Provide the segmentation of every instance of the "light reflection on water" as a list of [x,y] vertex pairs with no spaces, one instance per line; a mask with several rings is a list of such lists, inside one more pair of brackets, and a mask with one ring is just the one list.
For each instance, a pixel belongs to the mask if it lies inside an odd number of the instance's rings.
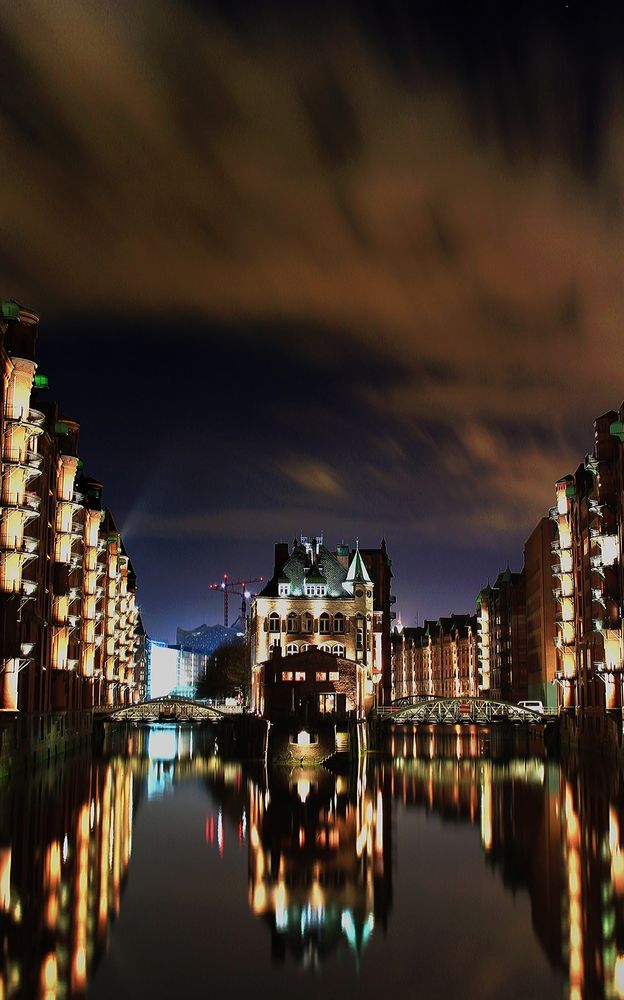
[[[127,881],[135,863],[134,905],[141,906],[150,889],[133,854],[133,832],[142,810],[149,810],[150,825],[141,829],[141,849],[147,857],[167,809],[174,809],[184,789],[194,789],[193,809],[202,813],[200,833],[210,877],[204,885],[185,870],[185,856],[164,859],[190,878],[189,921],[198,902],[218,917],[229,905],[257,955],[254,982],[278,995],[314,995],[323,976],[362,997],[379,995],[381,971],[408,965],[414,924],[426,919],[432,927],[465,926],[466,939],[488,919],[515,920],[509,951],[483,960],[490,980],[467,974],[461,991],[448,982],[447,995],[498,996],[494,982],[506,982],[509,997],[527,996],[527,983],[513,984],[523,960],[534,978],[531,995],[624,998],[624,782],[616,771],[565,766],[533,754],[513,755],[502,733],[469,727],[404,727],[389,734],[386,754],[339,775],[324,769],[248,770],[215,754],[211,732],[171,725],[123,731],[98,758],[71,758],[0,789],[0,932],[2,939],[0,998],[35,997],[49,1000],[86,995],[95,978],[106,983]],[[245,848],[247,893],[237,895],[230,874],[221,887],[218,868],[239,873]],[[246,973],[229,960],[227,974],[234,996]],[[439,899],[425,876],[438,870],[448,873]],[[204,977],[199,968],[185,995],[204,995]],[[528,899],[527,909],[508,910],[509,893]],[[498,900],[490,903],[492,890],[488,870],[496,874]],[[423,995],[427,995],[427,971],[421,968]],[[164,920],[168,909],[167,897],[161,899]],[[191,813],[179,811],[178,826]],[[210,953],[216,970],[220,951]]]

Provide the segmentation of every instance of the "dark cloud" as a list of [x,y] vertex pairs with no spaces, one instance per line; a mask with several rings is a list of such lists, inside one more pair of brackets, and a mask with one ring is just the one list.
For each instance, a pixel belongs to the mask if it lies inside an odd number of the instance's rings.
[[[0,136],[6,153],[0,185],[2,289],[43,312],[42,353],[56,392],[83,423],[83,447],[135,545],[152,618],[174,625],[159,570],[163,557],[180,568],[179,595],[199,609],[200,566],[217,576],[217,562],[257,560],[254,572],[266,572],[272,536],[325,527],[326,534],[386,533],[406,562],[396,570],[408,610],[432,613],[445,576],[464,603],[483,579],[492,551],[512,554],[550,500],[553,480],[573,466],[590,438],[590,420],[622,396],[624,301],[620,264],[624,252],[621,12],[615,5],[386,3],[200,3],[25,0],[0,9]],[[417,581],[420,563],[431,577],[430,595]]]

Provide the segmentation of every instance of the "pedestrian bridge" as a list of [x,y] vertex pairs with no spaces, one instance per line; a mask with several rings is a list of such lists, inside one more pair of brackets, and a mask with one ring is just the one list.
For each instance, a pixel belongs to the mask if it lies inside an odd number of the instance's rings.
[[499,721],[506,721],[516,723],[542,724],[554,721],[556,714],[538,712],[511,703],[471,697],[437,698],[430,698],[426,696],[413,696],[395,701],[388,706],[383,706],[377,709],[377,715],[384,721],[399,723],[464,723],[489,724]]
[[162,697],[122,707],[96,709],[95,716],[108,722],[126,723],[131,722],[140,723],[163,722],[203,722],[207,721],[218,722],[228,713],[210,706],[203,702],[177,697]]

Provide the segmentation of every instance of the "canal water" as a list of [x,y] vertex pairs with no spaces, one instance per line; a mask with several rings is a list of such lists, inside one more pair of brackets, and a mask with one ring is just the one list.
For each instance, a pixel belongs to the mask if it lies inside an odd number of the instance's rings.
[[249,769],[222,758],[211,731],[164,725],[118,732],[98,755],[72,758],[0,787],[0,998],[92,998],[318,997],[573,998],[624,997],[624,782],[618,772],[565,766],[511,745],[503,730],[402,728],[388,734],[387,753],[349,771]]

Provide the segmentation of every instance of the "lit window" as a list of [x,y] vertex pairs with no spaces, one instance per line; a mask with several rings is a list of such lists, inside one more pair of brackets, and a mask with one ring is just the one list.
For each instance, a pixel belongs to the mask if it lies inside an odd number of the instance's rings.
[[305,592],[306,596],[318,597],[321,596],[326,596],[326,585],[306,584],[305,587]]
[[336,655],[341,657],[345,656],[345,647],[340,644],[335,644],[333,647],[332,652]]
[[280,632],[280,619],[277,613],[274,612],[269,615],[269,631],[274,632]]
[[283,671],[281,675],[282,681],[292,681],[293,679],[293,672],[291,671]]
[[294,676],[294,680],[297,682],[302,682],[306,680],[306,676],[305,671],[296,671]]
[[358,627],[356,631],[356,648],[358,651],[362,651],[364,647],[364,631],[362,627]]
[[316,674],[316,681],[321,682],[326,681],[327,679],[327,673],[323,671],[317,671]]
[[298,652],[298,648],[296,643],[289,643],[286,648],[287,655],[292,655],[297,653]]
[[332,681],[338,681],[339,679],[339,671],[330,671],[329,674],[329,680]]
[[278,583],[278,596],[282,597],[289,595],[289,583]]
[[299,648],[299,652],[304,652],[308,650],[311,646],[307,643],[302,643]]
[[330,644],[329,643],[325,643],[320,646],[320,650],[324,652],[330,653],[332,652],[332,648]]

